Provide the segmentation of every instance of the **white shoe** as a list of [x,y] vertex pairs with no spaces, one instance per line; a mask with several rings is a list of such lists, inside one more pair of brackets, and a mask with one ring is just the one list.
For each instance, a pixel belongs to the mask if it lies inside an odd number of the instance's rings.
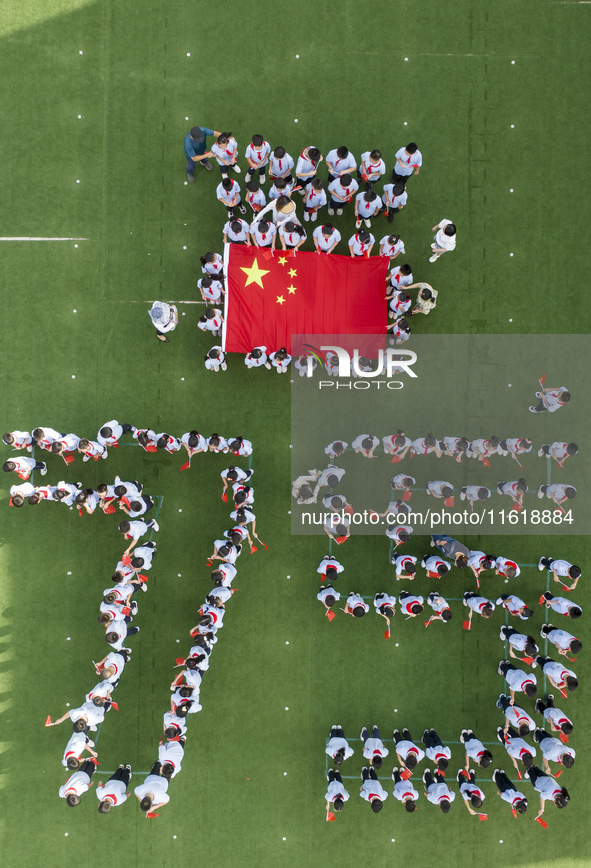
[[343,210],[344,209],[341,208],[337,209],[336,214],[339,216],[341,216],[343,212]]
[[308,211],[305,211],[303,217],[304,217],[304,221],[307,222],[310,220],[310,215]]
[[361,221],[360,219],[356,219],[356,221],[355,225],[356,229],[360,229],[361,227]]
[[335,212],[334,213],[334,209],[330,206],[328,206],[328,214],[329,216],[333,216]]
[[310,218],[312,222],[315,222],[317,219],[317,211],[313,211],[310,215]]
[[545,491],[544,491],[541,486],[537,493],[537,495],[539,499],[543,499],[545,495]]
[[541,399],[542,396],[540,392],[536,392],[535,395],[536,398]]
[[430,263],[434,263],[440,257],[436,254],[435,254],[428,258]]
[[41,468],[40,473],[43,477],[44,476],[47,474],[47,465],[44,463],[43,467]]
[[266,179],[266,178],[265,174],[264,174],[260,176],[259,183],[261,185],[265,183]]
[[271,363],[267,361],[264,366],[268,369],[270,370],[272,366],[271,367]]
[[300,370],[299,373],[300,377],[305,377],[307,372],[304,370]]
[[246,173],[245,178],[245,183],[247,183],[251,181],[252,177],[252,175],[250,171]]
[[367,229],[368,227],[368,230],[371,226],[371,220],[369,219],[364,219],[364,221],[363,221]]
[[222,364],[221,362],[221,369],[222,371],[226,371],[227,369],[227,363],[223,362]]
[[545,453],[544,453],[543,449],[539,449],[537,453],[538,457],[544,457]]
[[241,169],[239,165],[237,163],[232,166],[232,167],[235,173],[239,174],[241,173]]
[[538,569],[541,571],[547,570],[546,569],[546,567],[544,566],[542,562],[544,559],[545,558],[540,558],[538,565]]
[[155,531],[158,532],[160,529],[159,525],[156,520],[153,520],[154,522],[152,526]]

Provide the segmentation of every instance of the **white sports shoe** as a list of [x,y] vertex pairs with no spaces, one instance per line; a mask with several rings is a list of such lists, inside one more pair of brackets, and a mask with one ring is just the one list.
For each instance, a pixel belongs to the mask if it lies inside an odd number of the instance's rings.
[[367,229],[371,227],[371,220],[369,219],[364,219],[364,221],[363,221]]
[[310,215],[308,211],[305,211],[303,217],[304,217],[304,221],[307,222],[310,220]]
[[343,209],[342,208],[338,208],[336,212],[338,216],[342,215],[343,211]]
[[235,173],[239,174],[241,173],[241,169],[239,165],[237,163],[232,166],[232,167]]
[[315,222],[317,219],[317,213],[318,212],[314,211],[310,214],[310,218],[312,222]]
[[329,216],[333,216],[334,214],[334,209],[330,206],[328,206],[328,212]]
[[428,258],[430,263],[434,263],[440,257],[436,254],[435,254]]
[[356,221],[355,225],[356,229],[359,229],[361,226],[361,221],[360,219],[356,219]]
[[227,369],[227,363],[223,362],[222,364],[221,362],[221,369],[222,371],[226,371]]

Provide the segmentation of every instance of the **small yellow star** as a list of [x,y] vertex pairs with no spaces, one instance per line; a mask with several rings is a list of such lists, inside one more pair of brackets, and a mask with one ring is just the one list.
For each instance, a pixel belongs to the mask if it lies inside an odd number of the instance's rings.
[[297,270],[292,268],[290,269],[289,270],[289,276],[293,278],[293,277],[297,276]]
[[295,294],[296,290],[296,287],[292,285],[288,286],[290,287],[287,287],[289,294]]
[[247,279],[245,283],[245,287],[249,286],[249,284],[254,283],[258,284],[262,289],[263,287],[262,277],[270,271],[264,270],[259,267],[256,257],[253,263],[250,267],[240,267],[243,272],[247,275]]
[[285,301],[285,300],[283,296],[278,296],[277,299],[277,304],[278,302],[281,306]]
[[285,265],[287,262],[287,258],[285,257],[280,257],[278,261],[280,263],[278,264]]

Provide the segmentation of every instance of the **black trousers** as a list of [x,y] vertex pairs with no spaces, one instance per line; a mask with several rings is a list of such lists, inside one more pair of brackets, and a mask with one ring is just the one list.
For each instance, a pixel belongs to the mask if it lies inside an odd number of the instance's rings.
[[131,780],[132,773],[130,769],[122,768],[118,768],[115,772],[109,779],[111,781],[123,781],[126,788]]

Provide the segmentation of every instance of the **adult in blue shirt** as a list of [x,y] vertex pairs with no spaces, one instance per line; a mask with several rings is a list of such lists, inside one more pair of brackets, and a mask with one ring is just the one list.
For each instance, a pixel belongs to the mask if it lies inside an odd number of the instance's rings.
[[184,143],[184,150],[187,161],[186,169],[188,181],[193,184],[194,178],[195,163],[199,162],[203,167],[210,171],[213,167],[208,158],[213,156],[211,152],[206,150],[206,136],[213,136],[219,137],[221,132],[198,126],[192,128],[189,133],[185,136]]

